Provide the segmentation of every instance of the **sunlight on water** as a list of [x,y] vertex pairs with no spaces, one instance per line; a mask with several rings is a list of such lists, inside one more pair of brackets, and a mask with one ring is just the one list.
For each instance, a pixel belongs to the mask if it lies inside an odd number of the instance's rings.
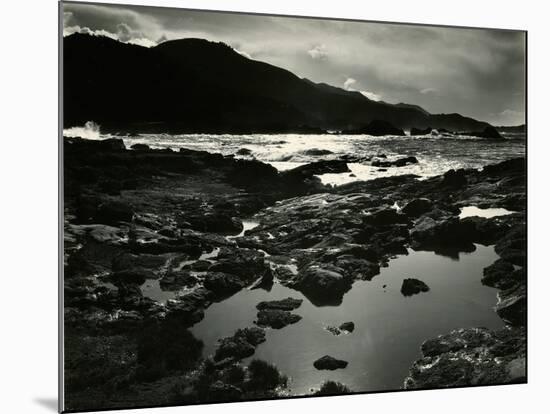
[[513,214],[513,212],[502,208],[493,208],[481,209],[475,206],[468,206],[462,208],[460,213],[459,218],[463,218],[476,216],[478,217],[489,218],[506,215]]
[[[219,153],[245,159],[256,159],[271,164],[280,171],[291,169],[314,161],[339,159],[344,156],[350,156],[367,159],[347,163],[352,173],[326,174],[320,177],[323,183],[337,185],[359,180],[367,180],[380,177],[414,173],[422,178],[442,174],[450,169],[467,168],[480,168],[486,165],[515,157],[525,156],[525,141],[524,137],[495,141],[464,136],[390,136],[376,137],[365,135],[337,135],[325,134],[317,135],[283,134],[220,135],[206,134],[150,134],[122,135],[100,134],[98,125],[89,121],[84,127],[71,128],[64,131],[65,136],[80,136],[91,139],[116,137],[122,138],[128,148],[137,143],[146,144],[153,148],[184,148]],[[407,156],[415,156],[420,163],[399,167],[380,168],[371,166],[370,157],[385,156],[388,161]],[[235,155],[241,149],[248,149],[251,155]]]
[[83,127],[74,127],[63,130],[63,135],[67,137],[79,137],[92,140],[96,140],[106,138],[100,135],[100,126],[96,123],[92,121],[88,121]]

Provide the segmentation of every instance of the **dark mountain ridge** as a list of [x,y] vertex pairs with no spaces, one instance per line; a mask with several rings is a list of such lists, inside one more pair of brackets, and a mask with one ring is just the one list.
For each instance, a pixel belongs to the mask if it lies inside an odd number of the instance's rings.
[[443,128],[453,131],[467,130],[480,131],[490,124],[456,114],[430,114],[418,106],[406,104],[395,105],[370,100],[360,93],[302,79],[287,70],[259,61],[249,59],[234,51],[230,46],[201,39],[184,39],[168,41],[151,48],[122,43],[109,38],[76,33],[64,38],[63,45],[64,67],[64,127],[81,125],[90,120],[98,122],[104,130],[117,130],[141,132],[279,133],[286,132],[319,132],[323,130],[350,130],[362,128],[374,120],[386,121],[399,128]]

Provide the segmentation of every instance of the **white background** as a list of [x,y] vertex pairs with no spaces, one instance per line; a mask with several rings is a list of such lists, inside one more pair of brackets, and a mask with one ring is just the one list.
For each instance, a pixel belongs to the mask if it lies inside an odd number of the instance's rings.
[[[1,378],[0,411],[4,413],[53,413],[57,404],[57,105],[57,4],[55,0],[13,0],[3,3],[0,18],[1,41],[0,52],[0,114],[3,127],[0,131],[1,180],[0,251]],[[261,412],[267,414],[283,411],[314,411],[318,413],[333,413],[338,411],[430,413],[527,412],[548,412],[549,374],[548,292],[550,275],[547,270],[548,240],[549,134],[544,126],[549,122],[550,107],[548,103],[549,51],[549,14],[542,1],[428,1],[363,1],[341,0],[328,2],[297,0],[225,0],[188,0],[156,1],[148,0],[133,3],[271,13],[424,23],[528,29],[529,33],[529,102],[529,381],[528,385],[338,397],[160,409],[153,412],[205,414],[219,412],[244,414]]]

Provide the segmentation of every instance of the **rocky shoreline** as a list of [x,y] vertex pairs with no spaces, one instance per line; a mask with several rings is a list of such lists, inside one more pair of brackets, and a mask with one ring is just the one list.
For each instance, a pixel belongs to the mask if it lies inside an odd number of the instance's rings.
[[[333,187],[321,184],[318,174],[348,171],[345,161],[322,161],[280,173],[272,166],[256,161],[191,150],[152,150],[145,146],[128,150],[120,139],[91,141],[75,138],[64,138],[65,243],[65,360],[67,410],[181,404],[257,399],[291,395],[288,380],[275,366],[260,360],[243,361],[255,354],[255,348],[266,340],[265,329],[283,329],[290,324],[300,323],[299,308],[302,302],[294,298],[258,303],[256,323],[221,340],[213,356],[202,356],[203,344],[188,329],[203,319],[206,308],[244,289],[267,289],[276,282],[299,291],[316,306],[337,306],[356,280],[371,280],[391,258],[413,248],[451,256],[476,249],[474,243],[493,245],[500,259],[484,270],[483,284],[499,289],[496,311],[507,326],[495,332],[469,326],[423,343],[422,358],[412,364],[404,389],[520,382],[525,382],[526,334],[526,160],[514,159],[477,170],[452,170],[441,176],[420,180],[409,174]],[[459,219],[460,209],[467,206],[505,208],[515,213],[493,218],[470,217]],[[326,395],[355,391],[340,383],[328,382],[311,394]],[[243,220],[251,218],[259,225],[244,231]],[[354,331],[350,324],[333,329],[335,334]],[[426,292],[430,287],[415,283],[412,291]],[[143,288],[147,284],[158,287],[154,294]],[[345,368],[344,360],[328,366]]]

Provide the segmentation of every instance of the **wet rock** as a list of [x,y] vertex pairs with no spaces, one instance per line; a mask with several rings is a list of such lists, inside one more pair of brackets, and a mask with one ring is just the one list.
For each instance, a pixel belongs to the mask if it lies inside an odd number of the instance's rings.
[[246,282],[250,282],[264,276],[268,277],[271,272],[269,265],[265,262],[263,254],[253,249],[240,249],[222,248],[219,253],[216,262],[210,266],[209,271],[229,273],[234,275],[238,275],[240,279]]
[[150,148],[147,144],[139,143],[135,143],[137,144],[133,144],[130,148],[136,151],[149,151],[150,149]]
[[380,120],[373,120],[367,125],[361,128],[346,130],[341,133],[346,134],[358,134],[362,135],[363,134],[375,136],[393,135],[402,136],[406,136],[403,130],[394,126],[390,123],[386,121]]
[[256,307],[258,310],[271,309],[290,311],[296,309],[301,306],[303,299],[296,299],[289,297],[281,300],[267,301],[263,301],[259,303]]
[[312,265],[297,275],[293,284],[293,287],[301,291],[315,304],[321,305],[336,304],[341,303],[344,293],[348,291],[351,287],[352,279],[343,275],[343,270],[336,267],[327,266],[322,268],[318,265]]
[[210,272],[205,276],[204,283],[204,287],[213,293],[219,299],[228,297],[241,290],[246,284],[239,276],[232,274],[217,272]]
[[319,156],[333,154],[333,152],[325,149],[312,148],[307,150],[303,151],[304,155],[315,156]]
[[290,312],[285,310],[275,309],[271,309],[263,309],[258,312],[257,317],[256,324],[262,327],[270,327],[276,329],[280,329],[288,325],[296,323],[302,319],[301,315],[294,314]]
[[198,260],[188,265],[184,266],[184,269],[199,272],[204,272],[208,270],[212,264],[213,263],[208,260]]
[[126,149],[125,145],[123,140],[119,138],[110,138],[108,139],[100,140],[98,143],[102,149],[104,149],[114,151],[121,151]]
[[461,220],[460,221],[460,227],[461,235],[466,239],[470,240],[475,243],[480,243],[486,245],[493,244],[503,236],[508,231],[509,226],[502,222],[497,218],[486,218],[474,216],[472,217],[467,217]]
[[502,258],[513,264],[520,266],[525,267],[526,263],[526,228],[525,224],[519,224],[514,227],[502,237],[498,241],[495,246],[496,253]]
[[496,140],[502,140],[504,139],[500,134],[497,129],[491,126],[487,126],[483,131],[468,132],[464,132],[460,133],[463,135],[467,135],[484,138]]
[[523,272],[516,272],[514,266],[509,262],[502,259],[499,259],[491,265],[483,269],[482,283],[485,285],[501,289],[507,289],[516,285],[524,280],[524,276]]
[[120,201],[106,201],[99,205],[95,216],[95,220],[100,223],[109,224],[116,224],[120,222],[131,222],[134,215],[134,211],[132,207],[128,204]]
[[347,394],[353,392],[347,386],[339,382],[333,381],[325,381],[321,386],[319,390],[315,391],[312,395],[319,396],[323,396],[338,395]]
[[458,188],[466,186],[468,182],[466,177],[465,170],[461,169],[457,170],[452,169],[448,171],[443,175],[442,185],[447,187]]
[[354,331],[355,327],[354,323],[350,321],[351,322],[346,322],[342,323],[339,327],[340,330],[349,332],[350,333]]
[[337,173],[350,172],[346,162],[339,160],[324,160],[311,163],[301,166],[295,168],[281,173],[283,177],[290,178],[302,178],[311,177],[314,175],[320,175],[328,173]]
[[418,129],[413,127],[412,129],[411,127],[410,134],[411,136],[426,135],[430,134],[432,132],[432,128],[430,127],[428,127],[424,129]]
[[526,349],[525,330],[521,328],[504,328],[497,331],[490,331],[484,328],[457,329],[448,334],[426,341],[422,346],[423,357],[414,363],[404,383],[404,389],[434,388],[526,382],[525,361]]
[[237,330],[233,336],[221,339],[214,355],[214,361],[220,361],[229,358],[236,360],[244,359],[254,354],[256,346],[265,341],[265,330],[255,327],[246,328]]
[[166,264],[167,258],[163,256],[144,254],[137,255],[135,254],[125,252],[115,257],[112,261],[112,267],[114,271],[118,271],[138,268],[156,271]]
[[202,213],[194,215],[187,215],[178,219],[181,226],[185,228],[187,223],[189,227],[198,231],[225,234],[239,234],[243,229],[243,225],[241,220],[225,212],[214,212],[210,213]]
[[176,238],[178,234],[176,229],[169,226],[165,226],[158,230],[158,232],[159,234],[166,237],[172,238]]
[[429,288],[423,281],[413,278],[404,279],[401,288],[401,293],[405,296],[411,296],[423,292],[428,292]]
[[390,167],[402,167],[411,164],[416,164],[419,162],[417,158],[413,156],[408,156],[410,157],[405,157],[392,161],[388,161],[376,160],[372,161],[371,166],[376,167],[381,167],[385,168]]
[[498,301],[495,309],[498,315],[508,324],[515,326],[525,326],[527,322],[527,289],[525,284],[519,284],[515,286],[498,293]]
[[347,367],[348,363],[347,361],[337,359],[331,356],[325,355],[317,360],[313,363],[314,367],[319,370],[331,370],[342,369]]
[[246,148],[239,148],[241,149],[237,150],[236,155],[246,156],[247,155],[251,155],[252,153],[252,151],[250,149]]
[[355,326],[353,322],[344,322],[346,323],[342,323],[339,327],[331,326],[327,326],[325,329],[331,333],[336,336],[338,336],[342,334],[348,334],[353,332],[355,327]]
[[210,401],[223,402],[227,402],[239,400],[241,399],[243,391],[239,388],[233,385],[225,383],[221,381],[217,381],[210,385],[208,391],[209,395],[208,397]]
[[366,224],[377,226],[390,225],[394,224],[407,223],[408,219],[405,215],[398,212],[392,208],[381,208],[364,217],[363,222]]
[[203,319],[204,315],[204,310],[211,304],[214,297],[211,291],[204,288],[198,288],[187,294],[178,296],[175,300],[168,301],[166,305],[166,319],[169,320],[173,319],[186,326],[189,327]]
[[110,278],[115,284],[120,283],[131,284],[135,284],[140,285],[144,283],[146,279],[155,279],[156,275],[151,271],[146,269],[138,268],[133,269],[127,269],[118,271],[112,274]]
[[372,156],[359,156],[355,154],[345,154],[339,157],[339,159],[348,163],[363,163],[368,162],[372,160]]
[[478,239],[475,226],[471,226],[471,222],[462,222],[456,217],[451,216],[449,213],[434,210],[432,216],[426,215],[419,218],[409,233],[413,241],[413,248],[417,249],[422,248],[437,251],[443,251],[449,247],[457,249],[457,251],[472,251],[476,249],[472,242]]
[[350,255],[340,255],[334,263],[336,266],[344,270],[347,275],[353,275],[353,279],[366,280],[371,280],[372,278],[380,273],[380,266],[378,263],[363,259],[358,259]]
[[401,211],[409,217],[418,217],[428,212],[432,209],[433,205],[432,201],[426,198],[419,198],[411,201],[404,206]]
[[137,334],[137,357],[138,365],[136,375],[140,381],[150,381],[167,376],[172,372],[186,372],[195,367],[202,355],[203,343],[199,340],[176,318],[162,321],[148,321]]
[[259,392],[266,396],[272,395],[269,392],[277,389],[286,387],[288,382],[288,378],[280,373],[277,368],[273,365],[261,360],[253,359],[248,366],[249,377],[245,384],[246,389],[255,393]]
[[162,290],[166,290],[171,291],[179,290],[185,287],[190,287],[195,285],[199,282],[197,278],[186,271],[170,271],[160,279],[160,286]]

